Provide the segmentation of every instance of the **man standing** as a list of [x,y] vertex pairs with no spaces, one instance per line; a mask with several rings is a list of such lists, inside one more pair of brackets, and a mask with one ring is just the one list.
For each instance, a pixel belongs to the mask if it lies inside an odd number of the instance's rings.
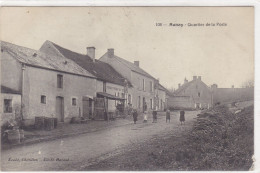
[[138,114],[136,108],[133,113],[133,117],[134,123],[135,125],[137,120]]
[[185,112],[186,111],[182,110],[180,112],[180,120],[182,126],[182,123],[185,123]]
[[153,123],[156,123],[157,121],[157,110],[155,110],[157,109],[153,110],[152,115],[153,113]]
[[170,111],[171,110],[167,109],[166,114],[166,124],[169,120],[170,123]]

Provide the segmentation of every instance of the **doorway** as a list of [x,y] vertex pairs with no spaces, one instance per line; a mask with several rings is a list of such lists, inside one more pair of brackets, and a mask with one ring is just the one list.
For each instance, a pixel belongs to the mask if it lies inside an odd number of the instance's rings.
[[57,117],[59,122],[64,122],[64,98],[59,96],[57,96],[56,99],[56,117]]

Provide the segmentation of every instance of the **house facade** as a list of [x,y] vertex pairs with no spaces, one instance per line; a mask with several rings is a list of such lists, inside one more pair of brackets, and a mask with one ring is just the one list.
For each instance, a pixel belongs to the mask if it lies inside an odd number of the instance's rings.
[[[129,101],[131,103],[131,96],[128,96],[127,92],[128,88],[132,87],[131,83],[128,81],[110,65],[95,58],[95,47],[87,47],[86,54],[81,54],[62,47],[50,41],[46,41],[39,50],[52,55],[60,56],[70,60],[76,63],[76,64],[96,77],[96,85],[94,97],[98,97],[94,99],[93,98],[87,99],[89,103],[93,105],[93,109],[98,109],[102,109],[101,105],[104,104],[105,106],[105,110],[95,110],[99,112],[100,116],[96,115],[91,118],[103,119],[103,113],[106,112],[112,113],[116,111],[120,105],[121,106],[125,107]],[[104,103],[97,103],[99,98],[105,98]],[[99,99],[102,102],[102,99]]]
[[138,109],[141,113],[145,110],[149,110],[159,108],[159,101],[157,100],[162,100],[163,103],[165,103],[165,98],[162,93],[164,92],[157,87],[155,86],[159,85],[159,83],[156,79],[142,69],[141,69],[139,65],[139,61],[134,61],[136,62],[132,63],[123,59],[119,57],[114,54],[114,49],[108,49],[108,50],[99,60],[101,61],[109,64],[117,71],[129,81],[130,81],[133,87],[132,88],[128,88],[127,95],[128,99],[127,99],[129,104],[134,108]]
[[186,109],[184,108],[191,109],[201,109],[210,108],[212,105],[212,95],[210,87],[209,87],[202,81],[201,76],[193,76],[193,81],[188,81],[185,77],[184,83],[183,85],[179,84],[179,86],[177,90],[173,93],[173,95],[168,98],[168,105],[170,108],[181,109]]
[[[95,77],[72,61],[60,56],[52,56],[41,52],[2,41],[1,44],[1,85],[21,93],[21,112],[25,125],[34,124],[35,117],[41,116],[58,118],[58,122],[67,122],[73,117],[83,116],[84,111],[87,111],[84,107],[84,97],[94,97],[96,92],[96,77]],[[4,113],[1,117],[5,118]]]

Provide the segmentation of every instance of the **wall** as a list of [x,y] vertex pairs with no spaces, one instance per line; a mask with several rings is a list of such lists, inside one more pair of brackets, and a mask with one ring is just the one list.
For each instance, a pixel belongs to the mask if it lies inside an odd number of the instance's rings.
[[[158,109],[162,111],[166,108],[165,104],[166,106],[166,92],[164,90],[160,90],[159,88],[158,93],[159,101],[159,105]],[[162,105],[161,103],[162,101]]]
[[170,96],[168,99],[168,103],[167,103],[169,108],[173,108],[177,109],[178,108],[194,108],[194,104],[192,98],[188,96]]
[[[109,64],[117,71],[123,76],[129,80],[133,86],[133,88],[129,89],[128,93],[131,94],[132,100],[132,104],[133,108],[137,108],[138,110],[138,98],[140,95],[141,99],[141,110],[143,106],[143,98],[145,98],[147,105],[148,108],[150,108],[150,99],[152,99],[153,101],[151,102],[154,102],[154,95],[155,97],[154,89],[153,90],[153,92],[150,92],[149,80],[153,82],[153,88],[154,88],[154,83],[153,79],[152,79],[140,74],[133,71],[125,65],[122,63],[112,58],[107,57],[107,53],[100,58],[101,61],[106,62]],[[145,79],[145,91],[139,86],[139,82],[138,77],[142,82],[142,79]]]
[[4,52],[1,53],[1,85],[8,87],[17,91],[21,91],[22,73],[22,66],[19,62],[4,51]]
[[[13,119],[15,119],[15,115],[19,116],[21,112],[21,95],[17,94],[13,94],[1,93],[1,100],[0,104],[1,110],[0,108],[1,120],[1,125],[7,121]],[[4,99],[12,99],[12,113],[4,113]]]
[[[123,86],[110,83],[106,83],[106,91],[108,94],[115,95],[116,93],[117,97],[119,92],[119,97],[122,97],[122,95],[124,92],[124,88]],[[118,101],[112,100],[108,100],[108,111],[112,111],[112,112],[116,110],[116,106],[117,102],[120,102]]]
[[[131,73],[132,78],[131,82],[133,86],[133,89],[131,90],[133,97],[133,107],[139,109],[138,104],[138,100],[140,95],[141,99],[140,109],[142,109],[143,105],[143,98],[145,98],[147,105],[148,111],[151,107],[150,103],[150,99],[154,100],[151,102],[154,104],[155,95],[154,84],[153,79],[152,79],[140,74],[133,71]],[[143,90],[142,85],[139,84],[139,83],[141,80],[141,84],[143,79],[145,79],[145,90]],[[153,83],[153,89],[151,93],[150,89],[150,86],[149,81],[152,81]],[[139,80],[137,79],[140,79],[140,81]],[[154,106],[153,104],[152,106]]]
[[228,102],[241,101],[253,100],[254,98],[254,88],[215,88],[217,89],[213,89],[213,103],[215,104],[219,102],[222,103]]
[[[82,76],[73,75],[54,71],[36,68],[27,66],[25,72],[26,85],[24,101],[27,108],[25,119],[34,119],[35,116],[48,116],[46,117],[56,116],[56,97],[60,96],[64,98],[64,113],[65,121],[69,121],[71,117],[75,116],[79,116],[79,113],[82,114],[82,97],[86,95],[93,96],[97,95],[95,94],[96,87],[96,79],[87,78]],[[57,88],[57,74],[63,75],[63,88]],[[46,95],[46,105],[40,102],[41,95]],[[76,102],[77,102],[76,106],[72,106],[72,98],[76,98]]]

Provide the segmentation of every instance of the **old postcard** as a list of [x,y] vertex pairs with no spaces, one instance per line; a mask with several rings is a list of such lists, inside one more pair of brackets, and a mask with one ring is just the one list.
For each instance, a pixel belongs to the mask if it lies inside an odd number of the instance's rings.
[[192,7],[126,7],[7,7],[1,7],[0,16],[1,64],[1,171],[243,171],[254,170],[255,153],[254,144],[254,21],[255,10],[254,6]]

